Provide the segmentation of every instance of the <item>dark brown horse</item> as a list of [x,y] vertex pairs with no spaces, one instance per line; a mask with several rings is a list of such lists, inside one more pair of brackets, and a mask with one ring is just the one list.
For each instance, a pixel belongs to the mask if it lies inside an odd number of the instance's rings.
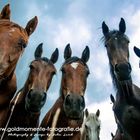
[[0,127],[4,127],[5,125],[5,118],[6,118],[5,114],[8,114],[4,112],[6,112],[9,106],[9,104],[16,91],[17,87],[16,82],[16,77],[14,73],[16,66],[17,63],[20,56],[23,52],[27,44],[29,36],[33,33],[36,27],[38,22],[37,17],[34,18],[30,20],[27,24],[25,28],[23,28],[17,24],[10,21],[10,10],[9,6],[11,5],[7,4],[3,9],[0,15]]
[[[60,96],[57,100],[53,106],[45,116],[41,124],[41,127],[47,128],[47,130],[39,133],[40,137],[40,140],[49,140],[50,138],[47,134],[51,135],[50,134],[51,128],[55,129],[53,134],[50,136],[54,135],[53,140],[80,140],[80,127],[82,127],[85,104],[84,96],[86,88],[88,73],[89,75],[89,69],[86,63],[88,62],[90,52],[88,47],[86,47],[82,54],[82,58],[75,57],[71,57],[71,49],[69,44],[68,44],[65,49],[64,54],[65,61],[61,68],[62,74],[61,86],[60,91]],[[58,116],[57,114],[57,119],[54,120],[55,114],[60,108],[60,111]],[[56,121],[55,125],[51,125],[54,124],[54,121]]]
[[[111,132],[112,140],[131,140],[128,136],[124,135],[123,131],[120,126],[119,121],[118,121],[116,116],[115,115],[114,113],[115,120],[117,125],[117,129],[115,135],[112,133]],[[114,108],[115,102],[116,102],[114,97],[111,93],[110,98],[113,104],[113,108]]]
[[[11,103],[11,107],[9,111],[9,115],[11,113],[11,109],[13,105],[15,106],[9,123],[7,127],[8,129],[13,128],[33,128],[37,128],[39,123],[39,118],[41,109],[45,103],[47,95],[47,91],[50,86],[53,77],[56,72],[56,70],[54,64],[57,61],[58,57],[58,49],[55,50],[50,59],[49,59],[45,57],[41,57],[42,51],[42,44],[40,44],[37,48],[35,52],[35,60],[31,62],[30,67],[30,71],[27,79],[24,86],[18,93],[14,98]],[[25,130],[6,132],[3,139],[5,140],[9,140],[13,139],[14,140],[16,139],[21,140],[31,140],[37,130]],[[16,136],[13,135],[16,134]]]
[[135,46],[134,47],[134,51],[136,55],[140,58],[140,49]]
[[119,26],[119,30],[117,30],[109,31],[109,29],[105,22],[102,23],[102,30],[104,35],[105,45],[107,52],[109,60],[110,68],[111,75],[113,80],[113,84],[117,92],[116,95],[116,101],[114,104],[113,108],[115,115],[122,130],[124,135],[131,138],[131,140],[139,140],[140,120],[140,107],[138,103],[139,103],[140,95],[140,89],[132,83],[131,74],[131,66],[129,62],[129,48],[128,50],[129,41],[128,37],[124,34],[126,29],[125,21],[122,17]]
[[123,133],[118,129],[117,129],[115,134],[114,136],[111,132],[112,140],[128,140],[130,139],[126,139]]

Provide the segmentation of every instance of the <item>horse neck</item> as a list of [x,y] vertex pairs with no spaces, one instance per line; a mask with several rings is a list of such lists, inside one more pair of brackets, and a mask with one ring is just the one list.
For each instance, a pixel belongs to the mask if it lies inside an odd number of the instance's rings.
[[9,78],[1,83],[0,88],[0,107],[4,106],[5,107],[9,106],[9,104],[15,93],[17,89],[16,79],[16,75],[13,73],[12,73]]
[[[23,88],[18,91],[16,95],[11,102],[11,104],[14,104],[15,100],[17,100],[17,104],[19,106],[23,105],[22,106],[25,104],[25,99],[29,89],[28,86],[28,79],[25,83]],[[18,98],[19,99],[17,99],[17,98]]]
[[25,126],[28,127],[38,127],[39,123],[39,120],[40,112],[34,113],[28,112],[25,108],[25,100],[26,94],[25,94],[23,89],[21,89],[14,98],[11,102],[11,106],[10,110],[13,106],[14,104],[14,109],[12,110],[14,110],[12,115],[12,119],[10,121],[10,127],[15,127],[13,126],[18,127],[16,126],[21,127]]
[[122,82],[118,81],[114,73],[114,70],[111,64],[110,65],[110,71],[113,83],[113,85],[115,89],[120,97],[124,96],[124,93],[127,97],[127,94],[131,94],[132,96],[133,90],[133,86],[132,79],[131,79],[128,81],[124,81]]
[[84,116],[84,119],[81,130],[81,140],[86,140],[86,130],[85,126],[86,122],[86,118]]

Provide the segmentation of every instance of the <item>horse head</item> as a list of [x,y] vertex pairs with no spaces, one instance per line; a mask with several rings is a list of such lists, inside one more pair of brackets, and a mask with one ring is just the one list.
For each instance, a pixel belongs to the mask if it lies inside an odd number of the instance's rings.
[[105,45],[107,52],[111,69],[112,74],[116,79],[120,81],[129,80],[131,79],[131,66],[129,62],[129,48],[128,50],[129,41],[128,37],[125,34],[126,26],[125,21],[122,17],[121,20],[119,24],[119,30],[115,30],[109,31],[109,29],[105,22],[102,23],[102,31],[104,35]]
[[23,52],[27,45],[29,37],[34,31],[37,25],[38,21],[36,16],[28,22],[25,28],[24,28],[19,25],[15,23],[10,21],[10,6],[8,3],[3,9],[0,15],[0,81],[2,81],[4,80],[12,75],[14,71],[18,60],[20,56]]
[[87,108],[85,111],[85,119],[82,126],[83,131],[81,135],[82,135],[82,140],[100,140],[99,136],[100,132],[100,127],[101,123],[99,119],[100,114],[100,110],[98,109],[95,114],[93,113],[89,113]]
[[56,69],[54,65],[58,59],[58,49],[55,50],[52,54],[50,58],[50,59],[46,57],[41,57],[43,51],[42,48],[42,43],[36,48],[35,55],[35,60],[31,62],[30,66],[30,70],[29,75],[24,88],[24,92],[27,93],[25,100],[25,106],[26,110],[33,112],[37,112],[41,110],[41,109],[45,103],[47,95],[47,91],[50,86],[51,82],[53,77],[56,72]]
[[65,61],[61,68],[62,73],[61,88],[61,94],[64,100],[63,108],[66,116],[72,119],[78,119],[83,118],[83,111],[85,107],[85,101],[84,96],[86,88],[87,80],[87,78],[89,74],[89,69],[86,63],[89,59],[90,52],[88,47],[85,48],[82,54],[81,58],[75,57],[71,57],[72,52],[70,46],[70,44],[68,44],[65,49],[64,54]]

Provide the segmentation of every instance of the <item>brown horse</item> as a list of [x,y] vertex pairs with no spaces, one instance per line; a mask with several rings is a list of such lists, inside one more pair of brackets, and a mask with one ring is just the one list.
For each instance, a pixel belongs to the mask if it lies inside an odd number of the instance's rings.
[[[11,113],[11,109],[13,105],[15,106],[11,117],[9,123],[7,127],[8,129],[15,128],[23,128],[21,131],[12,131],[8,133],[8,132],[5,133],[4,140],[18,139],[23,140],[31,140],[37,130],[33,129],[38,127],[40,113],[41,109],[45,103],[47,95],[47,91],[50,86],[53,77],[56,72],[56,70],[54,64],[57,61],[58,57],[58,49],[55,50],[52,55],[50,59],[49,59],[45,57],[41,57],[42,51],[42,44],[40,44],[37,48],[35,52],[35,60],[31,62],[30,67],[30,71],[27,79],[24,86],[18,93],[14,98],[11,103],[11,107],[9,111],[9,115]],[[24,131],[24,128],[29,128],[27,129],[32,128],[33,130]],[[16,134],[16,136],[13,135]]]
[[30,20],[27,24],[25,28],[23,28],[17,24],[10,21],[10,10],[9,6],[11,5],[7,4],[3,9],[0,15],[0,127],[4,127],[5,125],[5,118],[6,118],[5,114],[7,114],[6,112],[9,106],[9,104],[16,91],[17,87],[16,82],[16,77],[14,73],[16,66],[17,63],[20,56],[23,52],[27,44],[29,36],[33,33],[36,27],[38,22],[37,17],[34,18]]
[[[69,44],[68,44],[65,49],[64,54],[65,61],[61,68],[62,74],[61,86],[60,91],[60,96],[57,100],[53,106],[45,116],[41,124],[41,127],[46,128],[47,128],[46,131],[39,132],[40,140],[47,140],[50,134],[51,129],[54,129],[54,134],[53,140],[80,140],[80,127],[82,126],[85,104],[84,96],[86,88],[87,78],[89,73],[89,69],[86,63],[88,62],[90,52],[88,47],[86,47],[82,54],[82,58],[75,57],[71,57],[71,49]],[[52,126],[53,120],[55,113],[59,108],[60,110],[59,114],[58,116],[56,125]]]
[[119,26],[119,30],[117,30],[109,31],[109,29],[105,22],[102,23],[102,29],[104,36],[105,41],[105,45],[107,52],[109,60],[110,68],[111,75],[113,80],[113,84],[117,92],[116,96],[116,100],[113,107],[113,110],[123,133],[126,137],[131,137],[131,140],[139,140],[140,120],[140,108],[139,104],[140,94],[140,89],[132,83],[131,74],[131,66],[129,62],[129,51],[128,49],[129,41],[128,37],[124,34],[126,29],[126,25],[124,20],[122,17]]

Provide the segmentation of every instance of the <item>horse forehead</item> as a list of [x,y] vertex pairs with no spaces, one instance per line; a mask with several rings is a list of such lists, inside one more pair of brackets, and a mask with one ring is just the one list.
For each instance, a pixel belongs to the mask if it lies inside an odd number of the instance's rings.
[[[47,62],[43,60],[39,61],[35,64],[38,65],[42,70],[49,71],[51,69],[55,69],[54,65],[49,62]],[[44,68],[44,69],[43,70],[43,68]]]
[[14,32],[15,34],[16,30],[15,28],[11,28],[8,32],[9,36],[12,36],[13,34]]
[[15,28],[12,28],[8,31],[11,32],[15,32],[16,31]]
[[87,122],[89,122],[89,125],[94,123],[95,124],[100,124],[100,123],[98,119],[95,114],[90,114],[88,118],[87,117]]
[[79,62],[73,62],[70,64],[72,68],[76,70],[79,65]]
[[27,32],[23,29],[25,28],[23,28],[17,24],[10,22],[3,23],[3,25],[0,21],[0,29],[1,27],[0,33],[4,33],[4,32],[9,34],[10,38],[11,36],[14,37],[14,35],[18,35],[22,37],[25,41],[26,42],[28,42],[28,37]]

